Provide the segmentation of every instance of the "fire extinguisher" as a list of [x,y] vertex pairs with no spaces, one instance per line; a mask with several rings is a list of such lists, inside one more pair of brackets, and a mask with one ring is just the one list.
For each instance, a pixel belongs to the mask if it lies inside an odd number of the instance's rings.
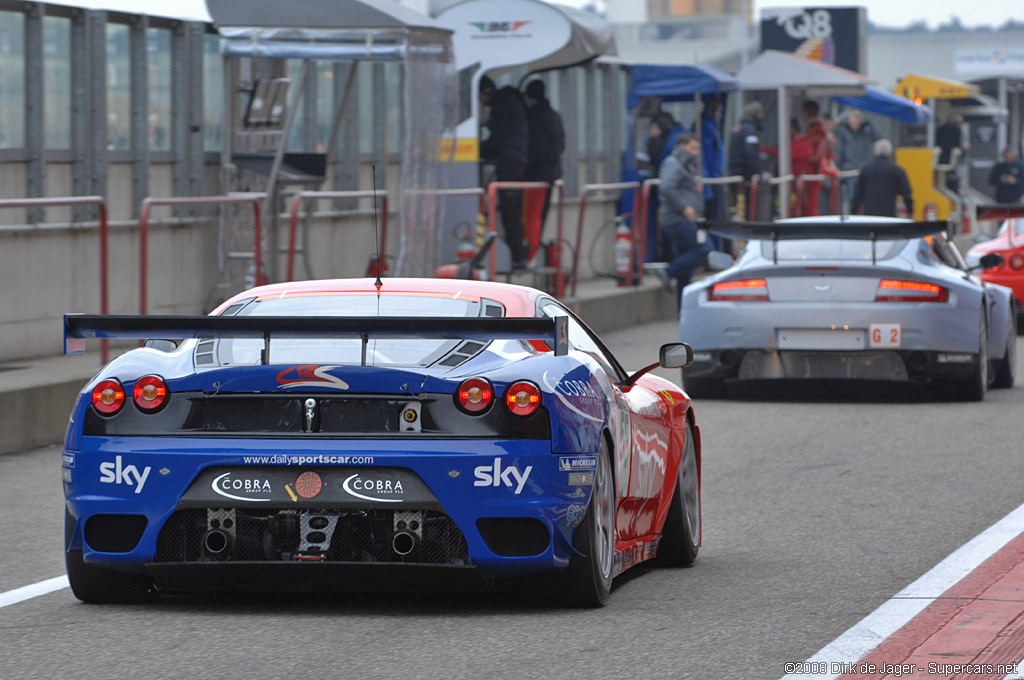
[[972,229],[973,213],[971,199],[968,197],[964,197],[962,203],[962,208],[961,233],[966,234],[970,234]]
[[615,241],[614,253],[615,257],[615,268],[619,287],[628,286],[631,278],[632,236],[632,231],[621,216],[616,218]]
[[460,235],[460,241],[456,250],[455,257],[457,262],[472,259],[476,251],[476,248],[472,239],[472,233],[467,230]]
[[938,218],[938,212],[937,207],[935,203],[930,202],[925,204],[923,211],[923,216],[925,221],[936,221]]

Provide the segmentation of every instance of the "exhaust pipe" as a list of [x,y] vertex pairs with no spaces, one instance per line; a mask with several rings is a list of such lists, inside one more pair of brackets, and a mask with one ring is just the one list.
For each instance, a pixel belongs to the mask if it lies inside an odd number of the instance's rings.
[[413,533],[406,531],[401,531],[394,534],[392,542],[392,548],[394,553],[403,557],[408,555],[414,551],[419,545],[419,538]]
[[225,532],[219,529],[208,530],[203,539],[203,543],[204,551],[210,556],[222,559],[227,557],[231,547],[232,541],[230,536]]

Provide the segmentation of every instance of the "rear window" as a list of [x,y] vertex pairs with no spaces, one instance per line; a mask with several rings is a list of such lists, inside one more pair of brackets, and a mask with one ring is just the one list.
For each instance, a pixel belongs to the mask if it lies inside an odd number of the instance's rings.
[[[872,261],[872,242],[863,240],[833,239],[802,239],[777,241],[777,260],[784,261],[827,260]],[[905,248],[908,243],[907,239],[876,241],[874,259],[879,261],[894,258]],[[761,245],[762,256],[770,260],[774,258],[772,241],[763,241]]]
[[[350,317],[379,316],[396,317],[455,317],[504,316],[504,306],[490,300],[454,299],[450,296],[376,295],[315,294],[280,298],[253,299],[233,311],[236,316],[323,316]],[[483,349],[488,343],[474,340],[406,338],[371,338],[367,345],[366,364],[378,366],[403,366],[458,365]],[[352,364],[359,365],[362,360],[362,344],[359,338],[272,338],[270,344],[270,360],[272,364],[289,363]],[[259,365],[264,344],[262,340],[247,338],[202,339],[196,349],[196,364],[217,366]]]

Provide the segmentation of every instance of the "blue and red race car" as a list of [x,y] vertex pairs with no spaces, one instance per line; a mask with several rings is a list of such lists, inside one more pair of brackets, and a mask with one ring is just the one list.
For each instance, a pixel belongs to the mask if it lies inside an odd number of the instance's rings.
[[429,279],[345,280],[273,284],[239,293],[205,317],[66,316],[65,343],[76,352],[88,337],[152,339],[111,361],[83,388],[72,413],[63,452],[67,572],[75,596],[89,602],[138,601],[164,590],[263,588],[363,587],[409,589],[433,580],[445,589],[482,589],[520,579],[528,594],[596,607],[606,602],[614,576],[651,557],[671,566],[692,564],[701,543],[700,441],[690,400],[675,384],[646,372],[655,367],[679,368],[692,361],[692,349],[682,343],[663,345],[659,362],[629,375],[591,330],[558,301],[532,288],[495,283]]

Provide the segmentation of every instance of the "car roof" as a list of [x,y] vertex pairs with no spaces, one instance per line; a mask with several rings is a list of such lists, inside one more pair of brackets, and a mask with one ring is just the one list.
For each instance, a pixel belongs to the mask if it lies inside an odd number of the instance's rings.
[[[452,279],[422,278],[382,278],[380,293],[388,295],[434,296],[441,295],[462,296],[468,298],[487,298],[503,303],[507,317],[535,317],[535,300],[544,293],[536,289],[507,283]],[[219,314],[222,310],[238,301],[259,297],[279,297],[329,294],[334,293],[377,295],[376,278],[344,278],[285,282],[266,285],[250,289],[234,295],[216,308],[211,314]]]

